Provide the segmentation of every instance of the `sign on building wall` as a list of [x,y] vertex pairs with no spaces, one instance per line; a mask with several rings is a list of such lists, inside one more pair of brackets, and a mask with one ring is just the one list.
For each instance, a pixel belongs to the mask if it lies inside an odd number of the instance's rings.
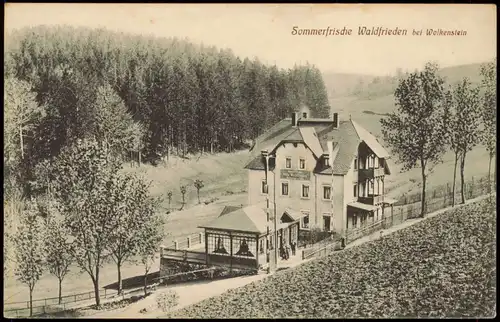
[[281,169],[281,179],[301,180],[310,180],[311,173],[309,171],[301,170]]

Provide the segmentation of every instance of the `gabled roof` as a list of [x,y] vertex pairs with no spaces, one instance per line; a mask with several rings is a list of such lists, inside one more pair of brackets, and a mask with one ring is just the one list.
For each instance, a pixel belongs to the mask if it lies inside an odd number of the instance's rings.
[[324,151],[320,143],[316,133],[314,127],[299,127],[299,130],[302,137],[303,141],[311,150],[315,156],[317,158],[321,157]]
[[230,231],[236,231],[260,234],[267,232],[267,214],[265,208],[261,204],[245,207],[236,207],[226,206],[219,216],[214,220],[208,224],[198,227],[203,228],[209,228]]
[[376,137],[365,129],[355,122],[351,121],[361,141],[365,142],[377,157],[382,158],[386,158],[390,156],[388,152],[385,149],[379,142]]
[[[323,165],[318,165],[314,171],[315,173],[341,175],[345,175],[350,169],[354,159],[358,151],[358,147],[361,142],[365,142],[370,149],[380,158],[388,158],[389,154],[378,141],[375,136],[355,122],[351,120],[340,121],[337,129],[329,120],[312,119],[298,120],[298,127],[292,127],[291,122],[291,118],[285,118],[256,139],[256,144],[252,147],[250,159],[245,168],[257,170],[265,170],[265,161],[260,155],[260,151],[267,149],[270,153],[277,148],[282,141],[300,141],[305,143],[311,150],[318,160],[321,158],[321,153],[328,152],[328,140],[333,142],[335,152],[333,156],[330,156],[330,168]],[[386,174],[390,172],[386,161]]]

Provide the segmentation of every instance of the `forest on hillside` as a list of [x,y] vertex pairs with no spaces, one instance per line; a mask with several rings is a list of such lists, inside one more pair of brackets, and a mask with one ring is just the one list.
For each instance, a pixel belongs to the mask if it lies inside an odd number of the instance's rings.
[[[49,158],[57,156],[63,147],[70,145],[79,139],[91,137],[104,141],[125,159],[154,163],[174,153],[181,156],[191,153],[230,151],[237,149],[291,112],[305,105],[314,117],[327,117],[330,110],[326,91],[320,71],[312,65],[298,66],[287,70],[262,64],[258,59],[239,58],[229,50],[194,44],[186,40],[131,35],[100,29],[38,26],[15,31],[6,37],[4,63],[5,97],[10,100],[5,107],[16,106],[17,110],[6,111],[6,135],[8,139],[4,149],[10,159],[20,158],[25,180],[32,180],[34,167]],[[25,105],[19,108],[19,97]]]

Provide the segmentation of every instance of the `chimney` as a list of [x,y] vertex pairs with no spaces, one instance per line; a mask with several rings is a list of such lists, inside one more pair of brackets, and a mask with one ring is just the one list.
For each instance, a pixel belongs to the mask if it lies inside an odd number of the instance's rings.
[[302,118],[305,119],[307,119],[308,115],[307,112],[303,112],[302,114]]
[[292,127],[296,127],[298,123],[298,114],[297,112],[293,112],[291,115],[292,121]]
[[267,157],[268,155],[268,151],[266,150],[262,150],[261,153],[263,157]]
[[333,113],[333,122],[334,128],[338,128],[339,124],[338,117],[338,113]]

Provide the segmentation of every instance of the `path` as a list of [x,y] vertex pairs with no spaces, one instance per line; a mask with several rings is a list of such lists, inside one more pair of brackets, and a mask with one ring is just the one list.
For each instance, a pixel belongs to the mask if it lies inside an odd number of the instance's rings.
[[[228,290],[244,286],[253,282],[263,279],[271,275],[265,273],[261,273],[257,275],[237,277],[228,279],[212,281],[198,281],[170,286],[169,289],[176,291],[179,296],[179,304],[175,309],[177,310],[189,305],[194,304],[214,296],[220,295]],[[165,316],[165,313],[159,311],[156,307],[156,296],[161,293],[161,287],[156,292],[145,299],[137,302],[125,308],[96,314],[88,317],[102,318],[107,317],[146,318],[152,318]],[[442,213],[452,209],[452,207],[448,207],[426,215],[425,218],[411,219],[387,229],[383,230],[383,236],[390,234],[413,225],[419,222],[436,216]],[[287,261],[281,261],[278,266],[291,268],[312,260],[315,258],[302,260],[300,250],[296,255],[292,257]],[[346,245],[345,250],[380,238],[380,230],[371,234],[358,239],[350,244]],[[472,203],[488,198],[488,196],[482,196],[466,201],[466,205]],[[143,314],[138,312],[144,308],[151,308],[152,312]],[[461,203],[453,208],[459,208],[465,205]],[[280,274],[279,271],[273,274]],[[496,197],[493,193],[491,197]]]

